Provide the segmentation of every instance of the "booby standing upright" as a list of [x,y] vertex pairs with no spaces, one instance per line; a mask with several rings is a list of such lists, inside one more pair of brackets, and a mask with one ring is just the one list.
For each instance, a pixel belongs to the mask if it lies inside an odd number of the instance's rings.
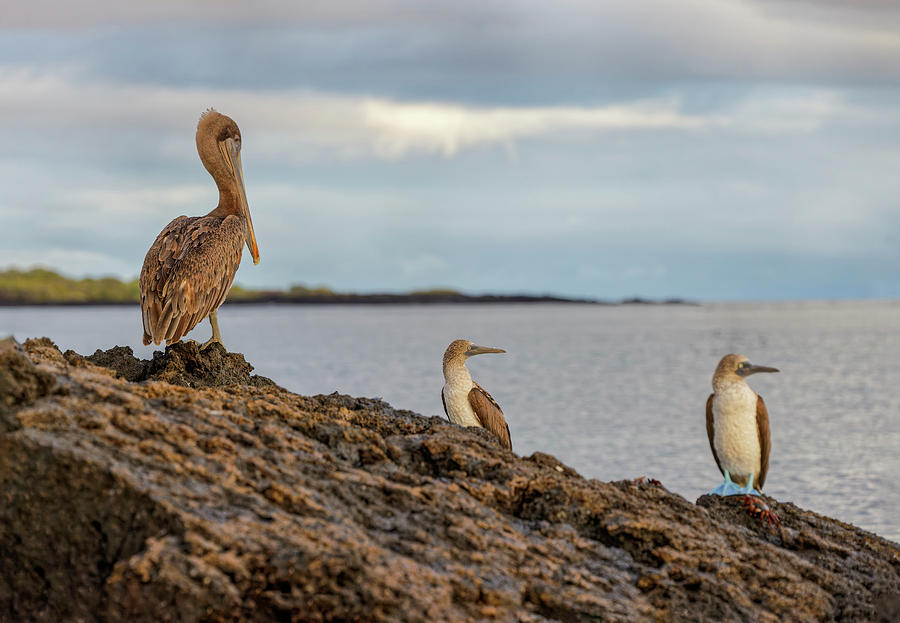
[[746,376],[762,372],[779,372],[776,368],[751,364],[744,355],[730,354],[722,358],[717,367],[712,380],[714,393],[709,396],[706,408],[706,424],[710,446],[717,464],[724,477],[724,482],[710,493],[724,496],[742,494],[758,495],[764,485],[768,469],[771,444],[768,416],[764,400],[751,389],[745,380]]
[[461,426],[477,426],[485,428],[496,435],[504,447],[512,449],[509,429],[499,405],[489,393],[473,380],[465,364],[468,357],[488,353],[506,353],[503,349],[475,345],[469,340],[460,339],[450,343],[443,356],[443,373],[445,381],[442,391],[442,401],[445,413],[450,421]]
[[246,243],[255,265],[259,263],[259,254],[246,197],[240,154],[241,136],[237,124],[230,118],[209,108],[201,117],[196,131],[196,144],[201,161],[216,183],[219,193],[219,205],[203,217],[179,216],[168,224],[159,234],[146,255],[140,275],[141,304],[143,324],[143,343],[147,345],[165,340],[167,345],[177,342],[206,317],[210,319],[213,335],[204,347],[214,341],[222,343],[217,321],[217,310],[228,293],[241,260],[242,248]]

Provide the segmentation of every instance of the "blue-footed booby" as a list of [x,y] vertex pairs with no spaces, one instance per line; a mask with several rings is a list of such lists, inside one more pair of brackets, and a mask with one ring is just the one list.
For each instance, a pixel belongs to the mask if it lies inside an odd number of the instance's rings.
[[445,413],[450,421],[461,426],[476,426],[485,428],[497,436],[503,446],[512,449],[509,429],[499,405],[489,393],[473,380],[465,364],[468,357],[488,353],[506,353],[504,349],[474,345],[470,340],[459,339],[451,343],[446,350],[443,357],[443,373],[445,380],[441,395]]
[[750,388],[745,379],[752,374],[764,372],[779,372],[776,368],[751,364],[745,356],[737,354],[728,354],[720,360],[712,379],[713,393],[708,397],[706,409],[706,424],[710,446],[715,460],[724,477],[724,482],[710,493],[724,496],[741,494],[758,495],[764,485],[768,469],[771,444],[768,416],[764,400]]
[[203,217],[178,216],[162,230],[146,254],[140,276],[141,305],[143,325],[143,344],[176,343],[206,317],[210,318],[213,336],[203,347],[214,341],[222,343],[217,321],[217,310],[228,293],[241,260],[242,250],[245,243],[255,264],[259,264],[259,255],[245,191],[240,154],[241,136],[237,124],[230,118],[209,108],[200,118],[196,133],[196,145],[201,161],[216,183],[219,193],[218,206]]

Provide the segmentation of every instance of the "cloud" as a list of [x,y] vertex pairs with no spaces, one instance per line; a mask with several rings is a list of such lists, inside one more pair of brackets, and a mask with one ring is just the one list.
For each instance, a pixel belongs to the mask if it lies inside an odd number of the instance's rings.
[[900,25],[900,4],[886,0],[854,0],[850,2],[846,0],[753,0],[753,4],[765,13],[790,21],[810,22],[840,27],[844,29],[867,29],[888,32]]
[[85,188],[67,189],[63,196],[57,196],[54,201],[68,210],[76,210],[84,208],[108,214],[143,215],[156,210],[175,215],[180,210],[193,210],[197,204],[209,203],[215,196],[215,189],[208,185],[173,185],[161,187],[135,187],[115,190],[107,188]]
[[[313,151],[346,157],[369,156],[394,159],[413,154],[435,154],[450,157],[467,148],[490,144],[506,144],[523,138],[569,131],[609,131],[663,129],[688,130],[706,126],[711,120],[680,113],[678,102],[672,98],[614,106],[510,107],[476,107],[444,102],[404,102],[384,98],[294,91],[280,92],[231,89],[172,89],[139,84],[84,83],[73,76],[0,68],[0,117],[0,125],[20,133],[26,125],[36,132],[82,133],[95,131],[110,134],[125,131],[182,136],[179,147],[192,138],[188,130],[205,106],[214,104],[237,120],[249,138],[248,144],[258,143],[274,158],[290,158]],[[157,148],[171,153],[171,144],[157,139]]]
[[[824,84],[893,84],[900,76],[900,10],[881,8],[891,3],[787,0],[681,0],[542,1],[462,0],[455,2],[416,2],[412,0],[356,0],[330,3],[171,1],[152,2],[92,0],[76,3],[48,0],[20,3],[0,0],[6,34],[28,35],[30,39],[10,38],[0,48],[8,57],[55,63],[73,54],[101,78],[120,78],[139,70],[147,81],[174,84],[250,84],[271,88],[357,91],[443,99],[454,93],[482,102],[511,96],[540,101],[601,96],[617,89],[638,88],[666,81],[803,80]],[[76,45],[46,44],[48,28],[80,36]]]
[[830,122],[845,123],[853,119],[864,119],[872,111],[864,111],[849,104],[841,93],[820,89],[812,89],[793,93],[768,93],[747,98],[736,102],[727,112],[723,124],[749,131],[771,133],[814,132]]
[[365,100],[362,105],[364,125],[374,132],[375,151],[381,156],[400,157],[412,151],[437,152],[449,157],[454,155],[464,148],[486,143],[504,143],[525,137],[558,132],[584,130],[593,131],[656,129],[690,129],[702,127],[708,123],[707,119],[686,116],[678,112],[677,104],[670,102],[639,103],[631,106],[577,107],[474,108],[440,103],[401,103],[378,100]]
[[378,158],[392,160],[420,155],[455,156],[463,150],[498,144],[514,153],[516,142],[536,137],[567,136],[579,141],[587,133],[676,131],[681,133],[729,129],[738,132],[811,132],[830,122],[863,122],[869,117],[888,124],[891,117],[878,109],[850,103],[838,92],[822,89],[771,90],[732,99],[707,110],[687,111],[679,98],[671,96],[599,106],[479,106],[437,101],[402,101],[389,98],[303,91],[262,91],[250,89],[175,88],[133,83],[85,82],[73,71],[52,73],[18,68],[0,67],[0,125],[6,136],[18,136],[56,154],[67,148],[80,151],[83,158],[88,148],[109,149],[122,156],[185,160],[195,158],[193,143],[194,125],[201,111],[212,104],[238,121],[257,159],[301,164],[324,159]]
[[189,22],[205,24],[252,26],[257,24],[334,25],[396,21],[417,22],[452,19],[466,13],[479,12],[476,3],[472,3],[462,11],[455,3],[422,3],[415,0],[342,0],[334,2],[311,2],[297,3],[284,0],[256,0],[251,3],[234,0],[158,0],[151,2],[144,0],[81,0],[75,5],[64,0],[34,0],[21,5],[12,0],[0,0],[0,9],[5,13],[4,27],[9,28],[46,28],[81,29],[115,24],[156,23],[167,24]]

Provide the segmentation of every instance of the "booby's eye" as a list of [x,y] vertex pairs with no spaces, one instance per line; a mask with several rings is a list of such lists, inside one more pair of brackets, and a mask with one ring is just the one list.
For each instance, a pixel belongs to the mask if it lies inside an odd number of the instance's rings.
[[750,365],[750,363],[745,361],[746,362],[741,362],[738,367],[739,369],[743,369],[749,367]]

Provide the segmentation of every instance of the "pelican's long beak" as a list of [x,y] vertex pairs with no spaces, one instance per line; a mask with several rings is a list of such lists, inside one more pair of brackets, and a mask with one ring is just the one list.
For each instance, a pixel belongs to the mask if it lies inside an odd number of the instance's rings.
[[234,178],[239,191],[239,202],[241,212],[247,223],[247,227],[245,237],[245,241],[253,259],[255,265],[259,264],[259,253],[248,205],[245,189],[239,147],[232,138],[227,138],[224,143],[220,143],[226,159],[231,167]]
[[757,365],[751,365],[747,370],[745,375],[751,375],[757,373],[775,373],[779,372],[779,369],[772,367]]
[[474,345],[474,344],[469,346],[465,354],[467,357],[481,354],[494,353],[505,353],[506,351],[500,348],[489,347]]

